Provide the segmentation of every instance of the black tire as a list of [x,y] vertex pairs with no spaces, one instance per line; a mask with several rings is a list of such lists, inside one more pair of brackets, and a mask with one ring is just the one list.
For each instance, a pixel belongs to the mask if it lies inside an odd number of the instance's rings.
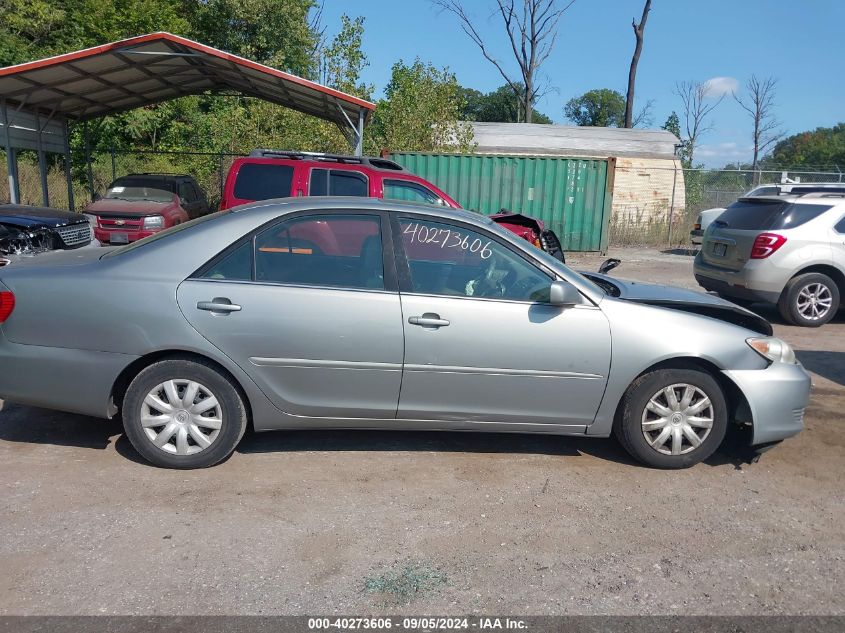
[[[722,442],[726,434],[728,417],[727,403],[722,388],[712,376],[704,371],[691,369],[661,369],[643,375],[633,382],[624,396],[614,426],[614,434],[630,455],[644,464],[660,469],[676,469],[687,468],[701,462],[715,452]],[[651,398],[667,387],[680,384],[693,386],[708,397],[712,408],[712,426],[699,445],[693,448],[688,438],[682,439],[681,454],[663,454],[649,444],[643,429],[643,413]],[[695,435],[704,434],[704,429],[698,429]],[[693,406],[703,400],[693,398]],[[653,437],[661,432],[655,429]],[[674,441],[670,434],[668,442]],[[697,398],[700,393],[694,392]],[[664,446],[668,451],[672,448]]]
[[[218,463],[231,455],[247,428],[247,414],[243,399],[238,389],[230,380],[211,364],[199,360],[167,359],[152,364],[140,372],[130,384],[123,401],[122,414],[125,433],[137,452],[154,465],[168,468],[183,469],[205,468]],[[204,449],[194,438],[195,429],[185,430],[185,443],[193,454],[177,454],[176,438],[177,432],[173,432],[173,448],[169,450],[155,445],[142,424],[142,408],[149,409],[144,403],[147,396],[155,387],[171,381],[176,381],[179,395],[184,395],[187,385],[182,384],[190,380],[202,386],[194,400],[198,406],[203,396],[210,394],[216,398],[217,404],[212,410],[198,415],[210,415],[219,429],[202,431],[201,439],[211,437],[210,444]],[[164,424],[149,428],[151,433],[158,434],[165,430]],[[191,417],[189,413],[186,419],[177,422],[183,425],[190,425]],[[163,404],[169,404],[166,392],[161,391]],[[153,413],[148,409],[147,414],[160,415],[161,411]],[[186,412],[182,406],[179,411]]]
[[[830,321],[837,313],[840,303],[840,294],[836,283],[829,276],[819,273],[806,273],[795,277],[789,281],[782,292],[778,302],[778,309],[781,315],[789,324],[805,327],[819,327]],[[816,319],[804,315],[799,308],[799,301],[802,291],[809,288],[820,288],[824,287],[831,301],[831,305],[825,314]]]

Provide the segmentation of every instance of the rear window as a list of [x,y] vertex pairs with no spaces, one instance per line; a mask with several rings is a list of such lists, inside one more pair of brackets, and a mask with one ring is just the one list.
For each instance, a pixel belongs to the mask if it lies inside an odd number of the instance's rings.
[[832,207],[827,205],[793,203],[774,201],[738,201],[731,205],[719,216],[714,225],[737,230],[783,230],[797,227],[817,217]]
[[292,183],[295,169],[291,166],[259,163],[244,163],[239,169],[237,175],[233,193],[234,197],[243,200],[264,200],[291,196]]

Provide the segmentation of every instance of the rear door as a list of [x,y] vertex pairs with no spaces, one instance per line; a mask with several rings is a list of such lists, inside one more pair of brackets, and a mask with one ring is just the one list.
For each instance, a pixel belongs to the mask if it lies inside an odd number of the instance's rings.
[[280,410],[296,416],[342,418],[394,418],[398,399],[404,348],[401,309],[390,252],[385,215],[370,211],[325,211],[294,214],[240,242],[179,286],[177,297],[180,308],[193,327],[243,369]]
[[311,168],[309,175],[308,196],[341,196],[368,197],[370,193],[370,185],[368,176],[361,171],[350,169]]

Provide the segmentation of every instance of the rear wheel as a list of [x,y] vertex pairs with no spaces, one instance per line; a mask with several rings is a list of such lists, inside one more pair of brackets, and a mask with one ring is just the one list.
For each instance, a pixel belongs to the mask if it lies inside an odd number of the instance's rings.
[[829,276],[819,273],[807,273],[795,277],[789,281],[781,294],[778,304],[778,308],[781,315],[786,321],[792,324],[805,327],[819,327],[832,319],[839,308],[840,298],[839,290],[835,282]]
[[722,389],[713,377],[704,371],[681,369],[662,369],[643,375],[630,386],[624,397],[614,429],[616,437],[634,458],[652,467],[667,469],[678,469],[693,466],[710,456],[721,444],[727,429],[727,404]]
[[178,359],[168,359],[156,363],[142,370],[129,386],[123,403],[123,421],[126,435],[136,450],[146,459],[156,465],[171,468],[188,469],[212,466],[230,455],[241,438],[247,425],[246,409],[240,394],[234,385],[212,365],[197,361]]

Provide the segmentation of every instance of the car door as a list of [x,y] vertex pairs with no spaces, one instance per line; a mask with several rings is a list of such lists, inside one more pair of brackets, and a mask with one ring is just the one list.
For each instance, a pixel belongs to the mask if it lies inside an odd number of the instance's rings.
[[347,196],[366,197],[370,195],[369,181],[366,175],[360,171],[348,169],[336,169],[310,168],[308,196]]
[[386,219],[377,212],[321,212],[296,213],[240,241],[180,285],[177,295],[180,308],[193,327],[249,374],[275,405],[284,412],[300,416],[355,418],[395,418],[400,383],[403,352],[403,331],[392,256],[382,245],[391,243]]
[[550,284],[556,276],[493,232],[454,221],[434,220],[425,216],[399,215],[393,222],[405,333],[405,363],[397,417],[401,419],[452,420],[459,426],[492,423],[519,425],[553,424],[581,428],[591,424],[603,395],[610,364],[610,335],[608,322],[601,310],[584,298],[583,305],[560,307],[548,304]]

